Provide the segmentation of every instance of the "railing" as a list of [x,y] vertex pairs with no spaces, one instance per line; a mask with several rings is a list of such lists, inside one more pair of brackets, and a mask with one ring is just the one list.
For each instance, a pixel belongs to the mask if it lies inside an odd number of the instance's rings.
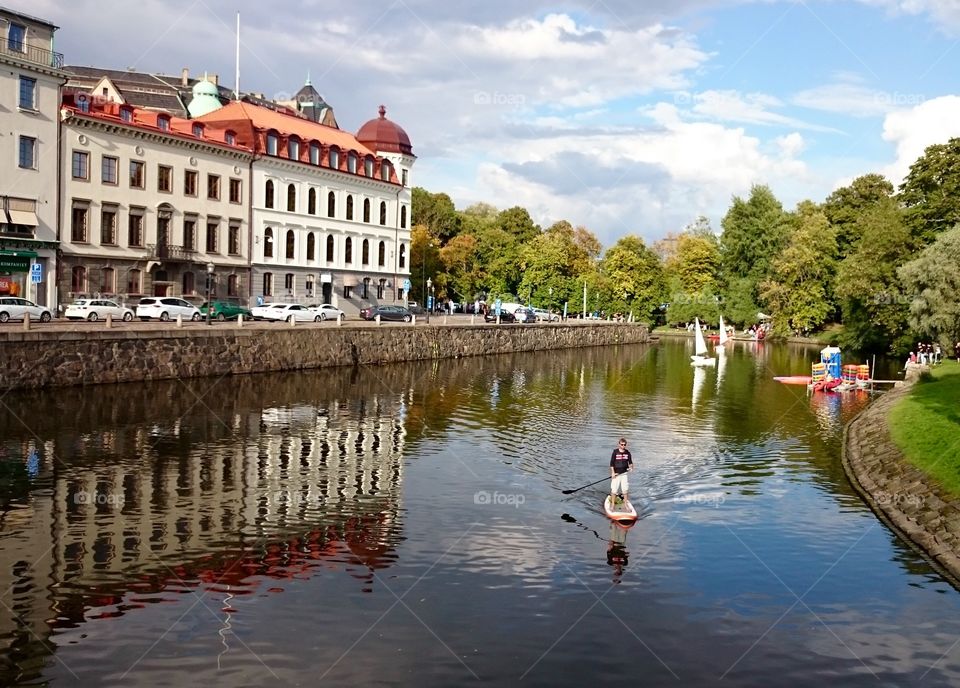
[[13,41],[6,38],[0,38],[0,53],[11,55],[30,62],[57,69],[62,69],[64,63],[63,58],[63,54],[44,49],[29,43],[23,40],[19,41]]
[[149,255],[149,259],[154,259],[184,261],[193,261],[197,251],[190,249],[184,247],[165,244],[159,244],[155,245],[147,245]]

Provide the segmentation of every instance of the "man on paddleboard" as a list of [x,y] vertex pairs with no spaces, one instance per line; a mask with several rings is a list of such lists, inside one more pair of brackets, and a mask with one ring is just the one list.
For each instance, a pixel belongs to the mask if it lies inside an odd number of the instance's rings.
[[616,505],[617,494],[622,493],[624,504],[628,503],[628,492],[629,486],[627,474],[632,471],[633,465],[632,456],[630,452],[627,448],[627,442],[625,438],[620,438],[617,448],[613,450],[610,461],[611,475],[611,506]]

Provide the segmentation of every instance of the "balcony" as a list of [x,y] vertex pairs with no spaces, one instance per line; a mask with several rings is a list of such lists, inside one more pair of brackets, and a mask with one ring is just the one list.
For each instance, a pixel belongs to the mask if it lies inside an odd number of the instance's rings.
[[160,260],[170,262],[193,262],[197,252],[193,249],[189,249],[184,247],[165,244],[147,245],[148,254],[148,258],[152,260]]
[[44,49],[24,41],[12,41],[5,37],[0,39],[0,54],[9,55],[21,60],[56,69],[63,69],[63,54]]

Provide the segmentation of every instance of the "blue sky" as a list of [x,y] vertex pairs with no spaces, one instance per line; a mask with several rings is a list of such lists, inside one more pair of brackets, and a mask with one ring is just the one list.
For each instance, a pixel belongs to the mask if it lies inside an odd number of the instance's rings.
[[137,4],[108,0],[7,0],[10,5],[59,24],[58,45],[68,64],[126,67],[175,74],[188,65],[192,73],[213,72],[232,85],[235,11],[240,9],[242,22],[242,88],[274,95],[296,91],[307,75],[335,108],[341,127],[355,131],[385,103],[390,117],[408,130],[418,157],[412,182],[451,195],[460,208],[476,202],[524,206],[544,225],[562,218],[591,229],[608,245],[629,232],[653,241],[704,214],[717,229],[733,195],[746,194],[753,183],[768,183],[787,208],[808,197],[818,202],[838,186],[865,172],[884,173],[896,184],[926,146],[960,134],[960,99],[953,95],[960,52],[960,3],[931,0],[844,0],[799,2],[718,0],[588,0],[458,3],[435,0],[358,0],[336,6],[317,0],[297,0],[269,6],[249,0],[150,0]]

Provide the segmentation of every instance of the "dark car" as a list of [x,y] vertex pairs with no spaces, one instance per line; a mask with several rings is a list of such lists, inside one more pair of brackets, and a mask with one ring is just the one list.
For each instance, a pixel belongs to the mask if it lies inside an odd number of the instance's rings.
[[360,310],[360,317],[365,320],[374,320],[378,314],[382,321],[394,321],[411,322],[413,315],[409,309],[403,306],[395,305],[379,305],[364,308]]
[[[514,314],[504,309],[500,309],[500,323],[512,323],[516,322],[516,318]],[[483,316],[486,323],[497,322],[497,315],[495,309],[491,309]]]
[[[210,318],[220,321],[237,319],[239,315],[243,315],[245,319],[253,319],[251,311],[235,302],[223,301],[213,301],[210,313]],[[208,306],[209,304],[205,303],[200,306],[200,310],[203,317],[206,317]]]

